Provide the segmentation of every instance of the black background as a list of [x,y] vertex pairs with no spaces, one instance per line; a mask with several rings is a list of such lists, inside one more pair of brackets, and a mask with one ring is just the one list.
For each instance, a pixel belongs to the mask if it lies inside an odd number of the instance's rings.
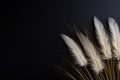
[[54,65],[59,63],[60,61],[61,63],[61,58],[59,57],[63,56],[67,49],[60,36],[61,33],[64,33],[70,36],[72,36],[69,31],[66,25],[67,24],[74,22],[78,22],[85,24],[90,30],[91,28],[91,23],[93,16],[97,16],[98,18],[102,20],[102,22],[106,23],[106,18],[110,16],[113,17],[120,23],[120,1],[118,0],[15,0],[1,0],[0,3],[0,79],[3,80],[11,79],[14,80],[67,80],[66,76],[61,75],[54,66]]

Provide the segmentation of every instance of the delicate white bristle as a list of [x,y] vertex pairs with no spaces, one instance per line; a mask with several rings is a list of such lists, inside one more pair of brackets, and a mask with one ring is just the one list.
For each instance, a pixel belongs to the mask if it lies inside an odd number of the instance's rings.
[[111,49],[110,42],[109,38],[107,34],[101,21],[96,17],[94,17],[94,23],[96,31],[97,37],[98,40],[101,46],[101,49],[100,49],[103,54],[105,60],[106,59],[111,59],[112,57]]
[[84,55],[81,49],[75,41],[71,38],[66,35],[62,34],[61,35],[61,36],[65,42],[67,46],[68,46],[70,50],[73,54],[73,55],[76,60],[77,64],[79,64],[81,66],[86,66],[87,64],[87,60]]
[[112,46],[114,47],[113,51],[115,56],[119,61],[120,57],[120,36],[119,27],[117,23],[113,18],[109,17],[108,19],[108,23],[110,28],[112,40]]
[[94,46],[88,38],[86,37],[81,33],[80,32],[80,37],[82,45],[84,48],[86,52],[86,56],[87,54],[90,58],[92,68],[97,74],[101,71],[102,71],[104,67],[101,59],[97,54],[98,54],[96,51],[95,47]]

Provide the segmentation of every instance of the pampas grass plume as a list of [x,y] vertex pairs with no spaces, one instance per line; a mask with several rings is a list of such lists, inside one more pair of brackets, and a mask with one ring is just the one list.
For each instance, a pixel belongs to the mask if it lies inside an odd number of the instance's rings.
[[77,64],[81,65],[79,66],[83,66],[87,65],[87,60],[84,55],[81,49],[75,41],[66,35],[65,34],[61,34],[62,39],[64,40],[66,44],[69,48],[71,52],[72,52],[74,57],[76,60]]
[[[67,67],[72,67],[77,75],[78,72],[78,76],[80,79],[81,80],[120,80],[120,34],[119,27],[116,21],[111,17],[108,18],[108,23],[110,32],[108,33],[110,34],[109,36],[105,29],[102,23],[98,18],[94,16],[94,22],[95,32],[96,36],[95,36],[98,41],[98,43],[100,46],[100,47],[95,45],[93,39],[89,39],[91,38],[87,35],[84,35],[83,33],[76,29],[79,29],[77,28],[72,28],[75,29],[75,33],[81,44],[81,48],[77,42],[76,42],[71,38],[64,34],[61,34],[61,36],[64,41],[69,48],[69,49],[72,53],[74,56],[75,60],[79,65],[79,69],[78,66],[74,63],[72,63],[72,65]],[[65,72],[72,76],[71,78],[74,80],[79,80],[75,75],[73,75],[71,74],[75,72],[69,73],[71,72]],[[90,72],[93,71],[95,72]],[[86,31],[85,32],[86,34]],[[101,53],[103,54],[100,54]]]
[[104,56],[104,59],[111,59],[112,58],[112,54],[111,50],[110,41],[106,32],[103,25],[100,20],[96,17],[94,15],[94,23],[96,31],[97,37],[98,40],[101,46],[101,49],[100,49]]

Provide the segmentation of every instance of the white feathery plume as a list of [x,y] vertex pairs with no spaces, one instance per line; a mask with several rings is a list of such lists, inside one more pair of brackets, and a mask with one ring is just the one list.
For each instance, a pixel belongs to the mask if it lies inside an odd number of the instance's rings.
[[71,38],[66,35],[62,34],[61,35],[62,39],[64,40],[66,44],[70,49],[71,53],[72,52],[75,59],[78,65],[79,64],[81,66],[86,66],[87,64],[87,60],[83,54],[83,53],[81,49],[75,41]]
[[112,45],[114,48],[113,53],[114,51],[115,56],[119,61],[120,57],[120,36],[119,27],[117,23],[113,18],[109,17],[108,19],[108,23],[110,28],[112,39]]
[[94,17],[94,23],[96,31],[97,37],[97,38],[101,46],[101,52],[103,53],[104,57],[104,59],[108,59],[112,58],[111,48],[109,38],[107,34],[101,21],[96,17]]
[[95,48],[89,39],[86,37],[81,33],[80,32],[80,36],[81,42],[85,50],[87,55],[90,57],[92,69],[98,74],[99,72],[103,70],[103,65],[102,61],[98,55],[97,56],[97,52]]

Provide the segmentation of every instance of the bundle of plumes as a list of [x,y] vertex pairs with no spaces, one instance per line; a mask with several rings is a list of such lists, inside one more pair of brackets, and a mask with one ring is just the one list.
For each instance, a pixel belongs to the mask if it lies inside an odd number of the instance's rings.
[[[71,79],[76,80],[111,80],[120,80],[120,45],[120,34],[119,27],[117,23],[114,19],[110,17],[108,18],[109,32],[107,32],[102,23],[97,17],[94,17],[94,22],[95,32],[95,36],[97,40],[99,45],[100,45],[99,47],[94,44],[94,41],[91,41],[88,35],[83,34],[83,33],[76,29],[75,32],[77,36],[78,40],[79,38],[79,43],[78,43],[71,38],[64,34],[61,34],[61,36],[64,41],[69,48],[69,49],[72,53],[73,57],[75,61],[74,63],[70,62],[70,66],[67,66],[68,68],[71,67],[72,71],[72,72],[68,70],[64,71],[66,75],[70,77]],[[80,45],[81,43],[81,47]]]

